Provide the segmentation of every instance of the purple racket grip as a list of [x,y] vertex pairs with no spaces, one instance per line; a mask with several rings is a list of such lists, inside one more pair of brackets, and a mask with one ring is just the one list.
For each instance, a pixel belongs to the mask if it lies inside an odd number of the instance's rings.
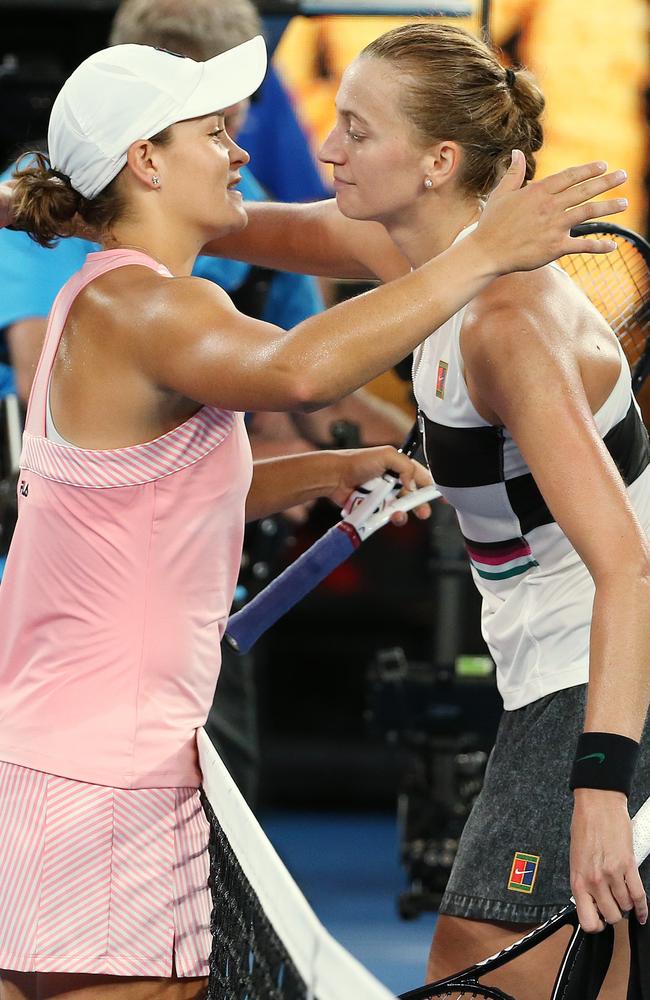
[[315,543],[244,607],[229,619],[225,638],[232,648],[241,654],[246,653],[263,633],[267,630],[354,552],[361,542],[355,529],[345,521],[334,525]]

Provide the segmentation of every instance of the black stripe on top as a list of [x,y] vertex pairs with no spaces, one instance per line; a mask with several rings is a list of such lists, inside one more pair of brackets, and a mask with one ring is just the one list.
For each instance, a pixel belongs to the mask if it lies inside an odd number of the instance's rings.
[[643,472],[650,462],[650,443],[647,430],[632,399],[626,416],[605,435],[604,442],[617,466],[626,485],[633,483]]
[[[434,480],[443,487],[468,487],[485,486],[504,481],[503,468],[503,429],[496,427],[462,429],[436,424],[424,417],[426,451]],[[627,487],[634,482],[650,463],[650,444],[647,431],[632,400],[624,418],[607,433],[603,440]],[[554,519],[532,475],[528,473],[505,481],[506,492],[514,514],[518,517],[523,535],[542,525],[552,523]]]
[[456,487],[474,487],[502,482],[504,477],[503,466],[503,429],[495,426],[464,428],[451,427],[433,422],[425,414],[421,414],[424,422],[424,442],[428,465],[435,482],[441,486]]

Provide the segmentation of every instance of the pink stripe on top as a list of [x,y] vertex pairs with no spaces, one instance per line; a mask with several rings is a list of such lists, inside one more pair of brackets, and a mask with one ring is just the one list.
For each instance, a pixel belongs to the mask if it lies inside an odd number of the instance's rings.
[[508,554],[492,555],[485,553],[474,552],[468,549],[468,552],[472,561],[478,563],[485,565],[501,566],[517,559],[531,557],[532,553],[529,546]]
[[65,285],[54,304],[30,400],[19,484],[19,517],[0,592],[0,759],[82,781],[126,788],[199,785],[194,733],[207,718],[220,666],[219,644],[230,608],[240,562],[246,494],[251,484],[252,460],[242,415],[205,406],[186,422],[156,440],[126,448],[100,451],[63,446],[46,438],[46,399],[50,374],[67,316],[75,297],[90,281],[114,268],[138,263],[173,279],[168,271],[140,252],[117,250],[90,254],[82,270]]

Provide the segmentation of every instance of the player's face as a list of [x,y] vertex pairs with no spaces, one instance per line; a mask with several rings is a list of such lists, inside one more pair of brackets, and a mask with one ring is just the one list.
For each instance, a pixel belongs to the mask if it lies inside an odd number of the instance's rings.
[[344,73],[336,100],[336,124],[320,150],[319,156],[322,161],[332,165],[337,203],[342,213],[350,218],[388,222],[412,210],[423,192],[425,151],[417,143],[413,128],[405,118],[399,107],[399,79],[394,70],[384,60],[362,57],[353,62]]
[[165,192],[181,215],[188,221],[198,223],[209,232],[222,235],[246,226],[247,218],[241,195],[236,186],[240,178],[240,168],[249,162],[249,156],[230,136],[225,128],[224,113],[220,112],[176,124],[173,129],[173,138],[170,144],[161,148],[163,164],[162,181]]

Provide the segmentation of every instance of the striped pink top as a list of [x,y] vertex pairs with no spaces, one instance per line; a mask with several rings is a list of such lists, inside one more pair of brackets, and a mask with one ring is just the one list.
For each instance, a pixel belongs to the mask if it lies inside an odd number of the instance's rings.
[[138,251],[113,250],[90,254],[83,268],[63,287],[54,304],[28,410],[18,491],[19,517],[0,592],[0,760],[87,782],[126,788],[199,785],[200,778],[194,736],[207,717],[219,670],[219,647],[238,575],[244,524],[244,504],[253,471],[243,415],[207,406],[181,425],[152,442],[114,450],[94,451],[59,444],[46,438],[46,405],[49,377],[69,310],[76,296],[94,278],[120,266],[140,263],[172,278],[166,269]]

